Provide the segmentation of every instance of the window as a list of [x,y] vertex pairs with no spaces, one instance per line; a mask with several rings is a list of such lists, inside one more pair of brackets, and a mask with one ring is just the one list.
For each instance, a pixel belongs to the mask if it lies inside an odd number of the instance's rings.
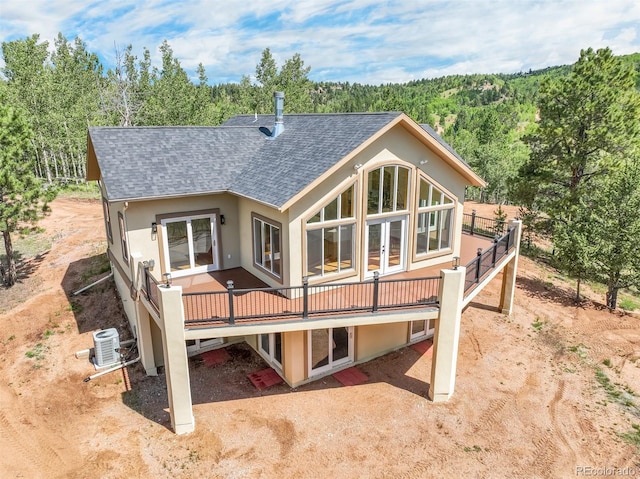
[[338,328],[318,329],[307,331],[308,345],[309,377],[312,377],[353,361],[354,355],[354,327],[336,327]]
[[278,332],[276,333],[262,334],[258,335],[258,342],[259,350],[263,356],[270,364],[274,365],[280,369],[282,369],[282,334]]
[[452,234],[453,224],[454,202],[452,198],[447,195],[442,191],[424,179],[421,179],[418,201],[418,208],[416,238],[416,254],[419,255],[441,251],[450,250],[452,246]]
[[434,335],[435,327],[434,322],[429,319],[425,320],[421,320],[415,321],[410,322],[410,341],[421,340],[427,337],[431,337]]
[[367,189],[367,214],[378,214],[408,210],[409,169],[403,167],[395,166],[386,166],[373,170],[368,173]]
[[121,242],[122,254],[125,263],[129,264],[129,259],[128,244],[126,235],[126,231],[124,217],[122,213],[118,211],[118,221],[120,237]]
[[219,259],[217,221],[217,210],[202,210],[189,213],[181,213],[177,215],[163,215],[158,217],[162,230],[162,240],[165,270],[176,277],[197,273],[212,271],[219,269]]
[[109,242],[113,243],[113,239],[110,219],[110,215],[109,206],[107,201],[104,197],[102,200],[103,206],[103,213],[105,224],[106,233],[108,238]]
[[307,275],[312,276],[322,276],[334,273],[338,273],[354,269],[355,247],[355,185],[351,185],[307,221],[306,243],[307,251]]
[[281,278],[281,224],[276,222],[271,221],[253,214],[253,224],[254,264],[260,267],[277,278]]

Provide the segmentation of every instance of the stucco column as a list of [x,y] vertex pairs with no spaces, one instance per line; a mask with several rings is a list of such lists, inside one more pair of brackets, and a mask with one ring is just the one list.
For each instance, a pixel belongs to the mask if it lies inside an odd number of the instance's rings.
[[512,313],[516,284],[516,278],[518,265],[518,261],[522,228],[522,222],[519,220],[511,220],[508,225],[509,228],[515,228],[514,245],[515,251],[515,255],[503,269],[503,275],[499,308],[503,314],[509,315]]
[[182,297],[181,298],[182,288],[178,286],[167,287],[158,287],[164,361],[169,405],[172,428],[176,434],[184,434],[194,431],[195,425],[192,408],[188,362],[184,330],[184,321]]
[[455,270],[442,270],[439,295],[440,306],[439,313],[435,326],[431,376],[429,392],[429,398],[435,402],[445,402],[452,396],[454,389],[456,372],[463,298],[464,293],[465,267],[459,267]]
[[283,373],[288,383],[293,387],[306,379],[306,361],[302,359],[305,358],[305,331],[282,332],[282,339]]
[[144,305],[139,300],[136,304],[137,310],[137,319],[138,323],[136,328],[137,336],[137,341],[141,362],[147,375],[152,376],[157,376],[157,369],[153,349],[153,345],[150,321],[152,320]]

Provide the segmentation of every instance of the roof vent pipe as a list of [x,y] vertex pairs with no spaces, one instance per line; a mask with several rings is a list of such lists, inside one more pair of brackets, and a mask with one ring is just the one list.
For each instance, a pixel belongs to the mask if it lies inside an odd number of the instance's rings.
[[284,92],[274,92],[275,121],[274,128],[271,135],[271,138],[275,138],[284,131],[283,115],[284,109]]

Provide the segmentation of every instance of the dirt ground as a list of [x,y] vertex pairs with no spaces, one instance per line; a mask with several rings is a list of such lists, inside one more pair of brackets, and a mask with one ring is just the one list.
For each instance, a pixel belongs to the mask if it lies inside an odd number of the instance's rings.
[[[52,245],[50,250],[23,265],[28,275],[13,289],[0,292],[0,478],[137,478],[160,477],[185,478],[352,478],[508,477],[549,478],[575,477],[578,468],[628,468],[640,476],[640,451],[623,439],[640,420],[640,320],[636,315],[606,312],[598,295],[576,306],[569,285],[548,269],[521,256],[515,311],[510,318],[497,312],[500,279],[496,278],[463,313],[455,396],[448,403],[435,404],[426,399],[431,363],[430,357],[407,347],[358,367],[370,378],[363,386],[343,387],[332,377],[295,389],[280,384],[262,392],[255,389],[245,375],[264,366],[261,359],[245,345],[229,347],[231,359],[218,367],[208,367],[196,358],[190,361],[196,432],[180,437],[170,432],[165,377],[145,377],[139,364],[85,383],[82,379],[95,371],[87,360],[75,359],[74,352],[91,347],[93,330],[116,326],[123,336],[130,334],[110,280],[76,297],[70,293],[104,275],[104,229],[98,200],[57,199],[52,205],[53,213],[40,223]],[[468,205],[484,216],[493,217],[494,206]]]

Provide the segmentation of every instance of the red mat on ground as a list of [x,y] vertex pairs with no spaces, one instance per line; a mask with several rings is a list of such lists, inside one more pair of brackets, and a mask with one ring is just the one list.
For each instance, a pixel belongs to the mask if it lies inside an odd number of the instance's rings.
[[248,378],[257,389],[261,390],[279,383],[283,382],[283,380],[274,369],[268,368],[263,370],[252,373],[247,375]]
[[422,355],[425,354],[431,355],[432,351],[433,341],[429,339],[430,340],[426,340],[416,343],[412,344],[410,347]]
[[203,360],[204,364],[209,367],[216,366],[225,362],[230,359],[230,355],[225,348],[221,348],[203,353],[200,355]]
[[350,386],[362,384],[367,381],[368,378],[365,374],[355,367],[352,367],[338,372],[333,374],[333,377],[345,386]]

